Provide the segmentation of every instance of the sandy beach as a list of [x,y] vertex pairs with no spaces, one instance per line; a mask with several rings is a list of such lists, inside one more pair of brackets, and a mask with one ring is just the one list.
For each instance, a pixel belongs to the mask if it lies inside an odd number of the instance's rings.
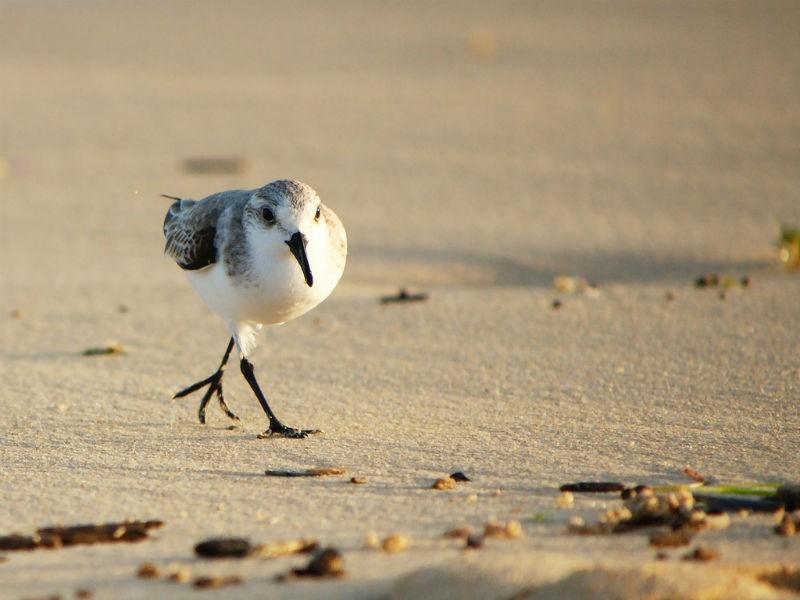
[[[800,591],[800,538],[775,535],[772,515],[732,515],[729,528],[707,531],[659,561],[646,533],[586,536],[567,532],[572,516],[594,521],[618,496],[576,494],[573,508],[557,507],[560,484],[585,480],[657,485],[688,483],[686,464],[724,483],[800,481],[800,277],[781,268],[775,248],[779,223],[800,223],[800,4],[793,2],[329,2],[0,1],[0,536],[49,526],[159,518],[165,525],[144,542],[0,553],[0,598],[72,597],[86,589],[96,598],[640,598],[792,598]],[[349,252],[344,278],[326,303],[294,322],[264,331],[252,362],[275,410],[290,425],[321,428],[326,433],[304,440],[256,439],[266,420],[235,368],[226,377],[226,399],[243,420],[236,429],[212,403],[205,426],[197,422],[198,397],[171,400],[173,393],[215,370],[228,338],[225,324],[202,304],[179,269],[163,252],[164,193],[192,199],[289,177],[308,182],[348,228]],[[246,537],[256,544],[309,537],[342,551],[347,575],[339,579],[274,581],[309,557],[209,561],[196,558],[193,545],[214,536]],[[180,564],[195,576],[239,574],[242,585],[200,592],[188,584],[135,577],[145,561],[167,573]],[[521,522],[519,539],[488,539],[479,550],[441,536],[460,524],[479,528],[490,519]],[[366,534],[406,534],[411,546],[395,555],[363,547]],[[265,477],[265,469],[344,468],[344,476],[286,479]],[[704,272],[750,280],[748,287],[697,289],[693,281]],[[184,163],[191,157],[231,157],[231,172],[197,173]],[[403,287],[430,295],[425,302],[382,305],[379,298]],[[558,291],[552,282],[562,274],[597,283],[588,293]],[[473,480],[443,491],[429,489],[435,479],[462,470]],[[720,553],[708,564],[680,560],[699,543]],[[121,355],[83,356],[84,349],[119,343]],[[768,580],[782,564],[796,579]]]

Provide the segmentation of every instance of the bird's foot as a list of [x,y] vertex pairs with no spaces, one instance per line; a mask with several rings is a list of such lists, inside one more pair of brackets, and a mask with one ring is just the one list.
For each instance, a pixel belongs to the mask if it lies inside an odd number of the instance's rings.
[[217,394],[219,406],[222,411],[228,418],[237,423],[241,422],[240,418],[234,413],[230,409],[227,405],[224,399],[222,391],[222,387],[221,382],[217,388]]
[[296,439],[306,438],[309,435],[322,433],[322,431],[318,429],[300,429],[288,427],[277,421],[271,423],[269,428],[258,435],[258,439],[265,439],[271,437],[282,437]]
[[198,419],[201,424],[205,424],[206,420],[206,408],[212,396],[216,393],[220,408],[227,417],[236,422],[240,422],[239,417],[233,413],[227,405],[223,396],[222,379],[223,371],[221,368],[211,376],[193,384],[175,394],[172,399],[182,398],[208,385],[208,388],[202,397],[198,412]]

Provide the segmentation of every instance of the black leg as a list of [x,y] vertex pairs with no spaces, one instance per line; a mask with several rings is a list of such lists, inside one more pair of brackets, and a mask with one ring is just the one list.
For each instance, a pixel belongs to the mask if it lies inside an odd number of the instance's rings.
[[228,407],[223,397],[222,384],[222,379],[225,367],[228,360],[234,344],[234,339],[231,338],[218,369],[215,373],[203,380],[189,386],[174,395],[173,398],[180,398],[185,396],[206,386],[208,387],[201,400],[198,412],[198,416],[200,423],[205,424],[206,420],[205,418],[206,408],[212,397],[216,392],[220,407],[227,416],[233,420],[239,421],[239,419]]
[[281,423],[270,408],[266,398],[260,388],[255,377],[252,364],[246,358],[242,358],[240,363],[241,371],[260,403],[269,420],[269,428],[258,437],[279,436],[294,438],[304,438],[310,434],[322,433],[320,430],[312,429],[307,430],[291,428],[286,426]]

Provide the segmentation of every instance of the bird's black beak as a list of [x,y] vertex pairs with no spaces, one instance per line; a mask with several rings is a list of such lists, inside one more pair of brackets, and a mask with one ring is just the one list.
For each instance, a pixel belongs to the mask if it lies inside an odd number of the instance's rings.
[[298,231],[292,235],[290,239],[284,242],[289,246],[291,252],[297,260],[302,270],[306,282],[309,287],[313,286],[313,277],[305,250],[307,242],[306,237]]

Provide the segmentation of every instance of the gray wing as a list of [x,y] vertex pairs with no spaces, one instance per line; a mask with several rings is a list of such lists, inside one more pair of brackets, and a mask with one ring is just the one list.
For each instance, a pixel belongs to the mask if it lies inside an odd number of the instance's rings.
[[188,200],[177,200],[171,206],[166,215],[163,227],[166,242],[165,251],[183,270],[194,270],[201,269],[217,262],[219,255],[218,242],[218,223],[225,210],[246,202],[247,192],[237,191],[219,193],[200,201]]

